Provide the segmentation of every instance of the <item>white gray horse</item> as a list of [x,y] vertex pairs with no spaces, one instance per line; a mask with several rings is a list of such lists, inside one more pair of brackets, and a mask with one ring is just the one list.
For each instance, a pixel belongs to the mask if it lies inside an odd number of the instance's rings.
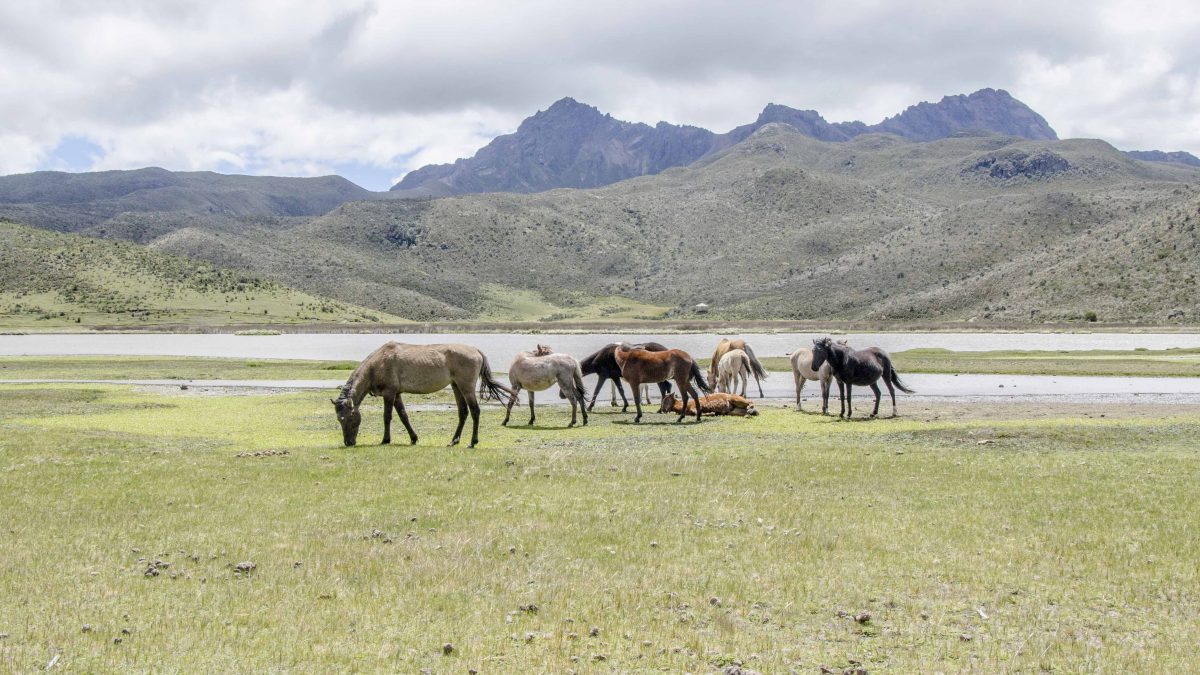
[[[829,394],[833,377],[831,365],[826,361],[817,371],[812,368],[813,353],[811,349],[805,348],[799,348],[789,356],[796,387],[796,411],[802,411],[801,399],[802,391],[807,381],[820,381],[822,404],[822,414],[827,414]],[[845,345],[845,340],[839,342]]]
[[572,417],[569,427],[573,427],[577,422],[577,406],[582,413],[584,426],[588,423],[587,404],[579,362],[568,354],[554,353],[546,345],[538,345],[534,352],[519,352],[510,365],[508,375],[512,388],[512,396],[507,407],[503,425],[507,425],[514,405],[522,388],[528,390],[530,411],[529,425],[535,424],[534,392],[543,391],[558,383],[561,397],[571,401]]
[[717,378],[716,387],[718,392],[729,393],[738,393],[736,389],[740,380],[740,396],[745,397],[749,379],[753,373],[751,360],[748,354],[741,349],[731,349],[722,356],[717,367]]

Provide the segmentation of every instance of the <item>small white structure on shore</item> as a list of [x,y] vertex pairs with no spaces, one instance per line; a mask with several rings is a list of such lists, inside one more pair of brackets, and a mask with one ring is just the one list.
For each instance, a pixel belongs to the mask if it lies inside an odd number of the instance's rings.
[[708,313],[709,309],[709,305],[705,303],[701,302],[694,306],[694,311],[698,314],[704,314]]

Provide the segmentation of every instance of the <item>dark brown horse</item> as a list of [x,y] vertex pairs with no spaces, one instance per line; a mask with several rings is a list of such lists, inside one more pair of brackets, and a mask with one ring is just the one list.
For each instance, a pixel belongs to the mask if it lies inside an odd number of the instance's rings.
[[893,408],[893,417],[896,417],[895,388],[907,393],[915,393],[901,382],[891,362],[889,355],[882,349],[873,347],[861,350],[856,350],[826,337],[814,340],[812,351],[812,369],[818,372],[824,363],[829,363],[833,376],[837,380],[842,407],[840,415],[849,418],[852,414],[851,401],[853,385],[869,386],[875,394],[875,404],[871,417],[877,417],[882,393],[876,382],[882,378],[890,392]]
[[458,408],[458,425],[449,446],[458,445],[469,409],[473,425],[470,447],[477,445],[480,410],[475,391],[476,382],[481,381],[480,390],[502,400],[501,393],[512,392],[494,379],[487,359],[478,348],[459,344],[416,345],[388,342],[367,357],[354,371],[333,403],[346,446],[355,446],[361,418],[360,404],[367,395],[382,396],[384,403],[384,428],[383,445],[391,442],[390,429],[393,407],[398,414],[413,444],[417,442],[417,435],[410,422],[402,400],[402,393],[428,394],[441,390],[448,385],[452,388]]
[[[669,380],[674,381],[681,395],[682,411],[676,422],[681,422],[687,413],[687,405],[690,394],[693,399],[699,400],[700,396],[695,387],[690,386],[693,381],[705,394],[713,392],[695,361],[687,352],[677,349],[655,352],[618,343],[614,351],[615,358],[621,369],[621,374],[630,384],[633,391],[637,413],[634,422],[640,422],[642,417],[641,396],[641,384],[646,383],[661,383]],[[699,406],[696,408],[696,421],[701,422]]]
[[[621,382],[621,369],[614,356],[614,351],[619,343],[612,343],[581,360],[580,365],[583,375],[598,374],[598,381],[592,399],[588,407],[589,412],[593,409],[600,390],[607,380],[612,380],[624,403],[622,412],[628,412],[628,400]],[[656,342],[648,342],[631,346],[655,352],[660,352],[668,350],[665,346]],[[658,385],[663,396],[671,392],[671,386],[669,382],[660,382]]]

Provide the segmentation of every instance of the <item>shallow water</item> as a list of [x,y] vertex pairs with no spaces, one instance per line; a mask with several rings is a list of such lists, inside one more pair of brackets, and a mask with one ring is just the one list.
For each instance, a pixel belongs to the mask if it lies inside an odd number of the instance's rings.
[[[916,394],[897,393],[898,405],[903,406],[905,400],[1027,401],[1137,403],[1200,403],[1200,378],[1116,377],[969,374],[955,375],[933,374],[908,374],[902,379]],[[177,388],[186,384],[190,390],[217,389],[296,390],[335,390],[343,384],[342,380],[2,380],[0,384],[67,382],[114,384]],[[764,395],[773,399],[794,400],[794,385],[789,373],[773,373],[763,384]],[[868,387],[854,387],[855,410],[866,411],[873,403],[873,395]],[[805,405],[818,405],[819,383],[809,382],[804,389]],[[538,402],[548,404],[560,403],[556,388],[535,395]],[[596,383],[593,375],[585,378],[589,396]],[[889,402],[886,389],[881,387],[884,398],[880,409],[886,413]],[[610,387],[606,385],[599,396],[601,403],[609,399]],[[757,401],[757,389],[752,382],[747,393]],[[832,406],[837,406],[836,385],[831,393]],[[632,395],[626,386],[626,392],[632,404]],[[654,400],[658,397],[657,389],[652,389]],[[528,401],[523,393],[521,403]]]
[[[327,360],[360,360],[388,340],[421,344],[455,342],[475,345],[485,352],[494,370],[505,370],[516,352],[531,349],[540,342],[579,358],[615,341],[638,342],[653,340],[688,351],[698,358],[710,356],[721,336],[716,334],[517,334],[513,333],[445,334],[317,334],[242,336],[227,334],[65,334],[0,336],[0,355],[144,355]],[[956,351],[1027,350],[1159,349],[1200,347],[1200,333],[859,333],[837,335],[857,347],[877,346],[893,352],[916,348],[942,348]],[[786,356],[798,347],[810,345],[815,333],[740,334],[752,345],[758,356]]]

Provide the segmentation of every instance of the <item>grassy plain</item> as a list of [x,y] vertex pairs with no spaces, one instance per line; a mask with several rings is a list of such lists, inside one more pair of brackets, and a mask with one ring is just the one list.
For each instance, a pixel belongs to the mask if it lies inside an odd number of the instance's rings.
[[1200,605],[1200,499],[1193,488],[1200,471],[1200,407],[955,405],[902,407],[902,418],[851,423],[769,407],[758,419],[719,419],[679,426],[655,414],[639,428],[605,408],[587,428],[564,430],[566,410],[544,407],[536,428],[500,428],[498,408],[485,405],[481,448],[446,449],[455,414],[411,398],[419,446],[371,446],[381,434],[380,408],[372,399],[358,448],[344,449],[321,393],[252,396],[149,395],[123,386],[0,385],[0,597],[0,670],[30,672],[53,662],[66,670],[357,671],[513,672],[713,670],[735,662],[768,673],[862,666],[872,672],[1170,671],[1195,661]]

